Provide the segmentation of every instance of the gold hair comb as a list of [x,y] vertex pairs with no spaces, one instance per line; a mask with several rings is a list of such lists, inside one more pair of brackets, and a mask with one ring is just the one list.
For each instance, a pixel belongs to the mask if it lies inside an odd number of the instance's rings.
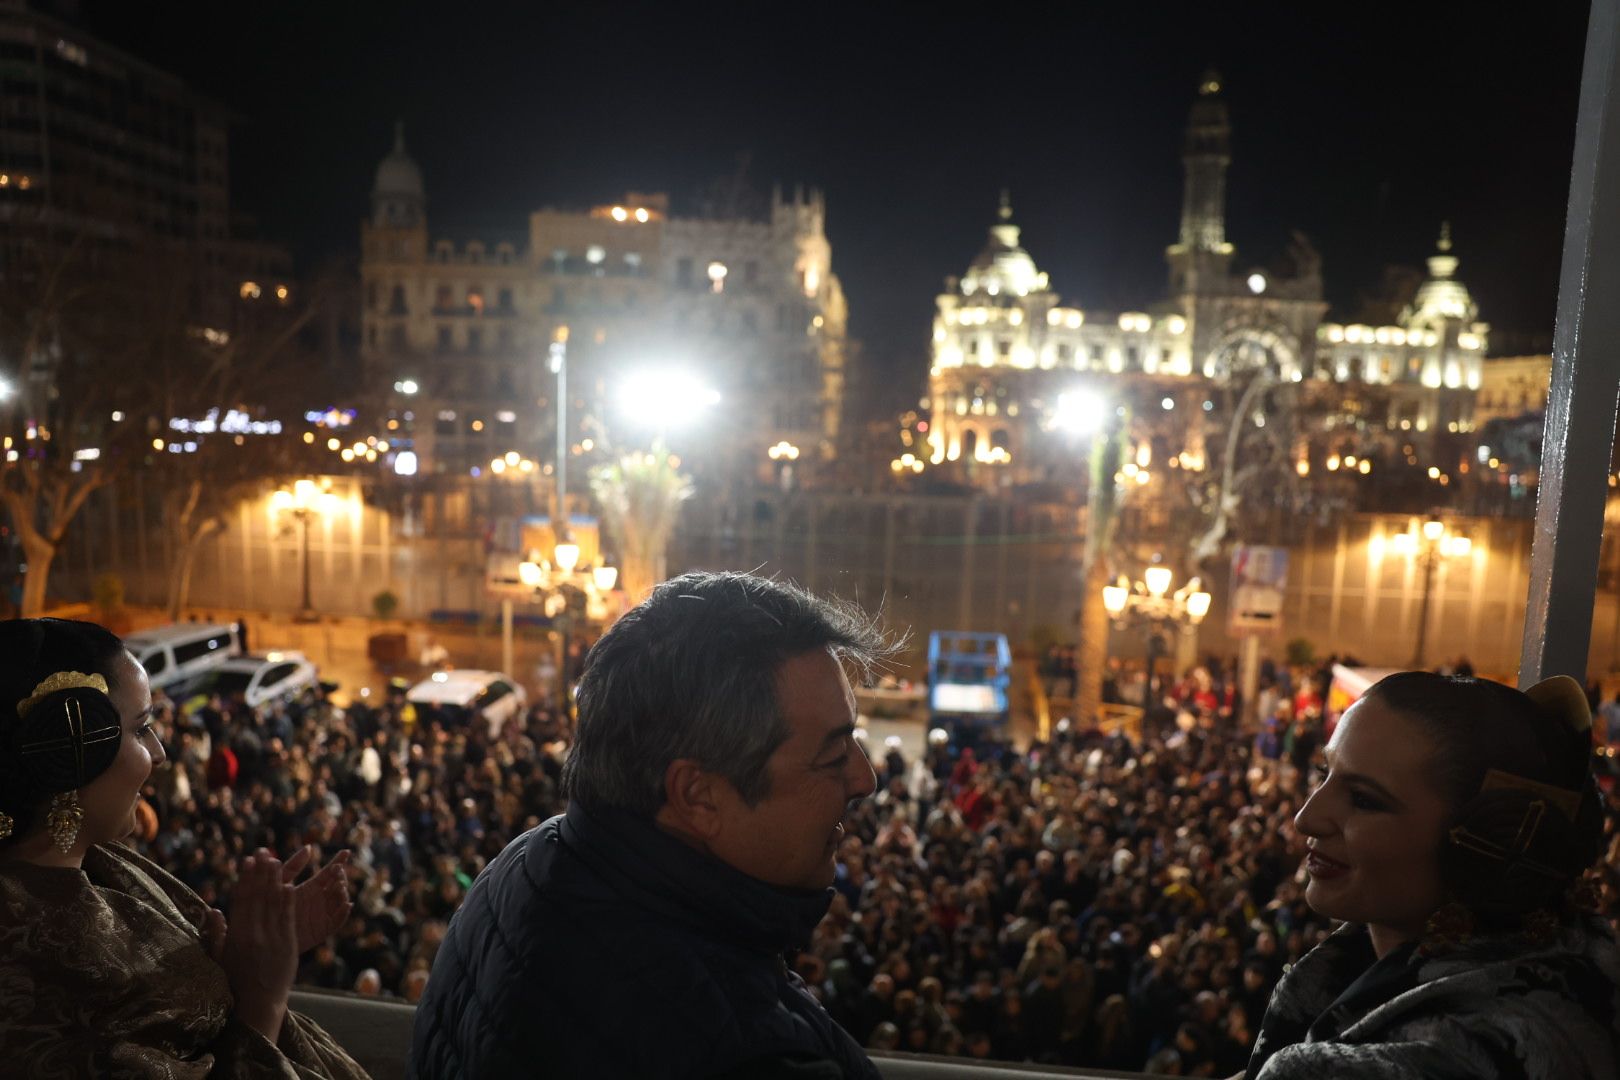
[[35,686],[30,695],[19,703],[17,710],[19,717],[24,716],[37,704],[49,695],[63,690],[83,688],[96,690],[106,696],[109,692],[108,685],[104,677],[98,674],[87,674],[71,671],[61,671],[53,674]]
[[1516,790],[1525,792],[1545,801],[1558,810],[1572,822],[1577,816],[1581,799],[1581,793],[1541,782],[1497,769],[1489,769],[1480,788],[1482,793],[1497,790]]

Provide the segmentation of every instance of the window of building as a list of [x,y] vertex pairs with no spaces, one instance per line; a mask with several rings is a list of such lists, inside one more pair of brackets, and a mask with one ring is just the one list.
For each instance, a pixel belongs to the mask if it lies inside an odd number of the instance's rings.
[[1070,346],[1066,344],[1058,344],[1056,347],[1056,355],[1058,360],[1062,362],[1067,362],[1070,358]]
[[1010,339],[1003,338],[999,340],[997,344],[998,354],[1002,357],[1006,357],[1010,355],[1011,343]]
[[406,348],[407,342],[406,328],[402,325],[395,325],[390,328],[389,337],[389,347],[394,350],[402,351]]
[[500,326],[497,331],[497,346],[502,350],[511,349],[513,340],[511,328],[507,326]]
[[436,288],[435,295],[435,310],[441,312],[450,310],[452,305],[452,291],[449,285],[441,285]]
[[1139,362],[1139,349],[1135,346],[1128,346],[1125,350],[1126,359],[1128,366],[1134,368],[1138,366]]
[[479,354],[482,350],[482,329],[474,327],[468,329],[467,336],[467,352],[474,354]]
[[1093,344],[1090,350],[1090,359],[1093,364],[1101,364],[1103,360],[1103,347],[1099,344]]
[[437,348],[442,354],[450,351],[452,347],[452,331],[450,326],[442,325],[437,328]]
[[676,267],[676,283],[678,287],[689,288],[693,285],[694,260],[689,257],[684,257],[677,260]]
[[511,289],[507,288],[503,288],[499,290],[497,300],[498,310],[502,312],[510,312],[513,308],[513,295]]

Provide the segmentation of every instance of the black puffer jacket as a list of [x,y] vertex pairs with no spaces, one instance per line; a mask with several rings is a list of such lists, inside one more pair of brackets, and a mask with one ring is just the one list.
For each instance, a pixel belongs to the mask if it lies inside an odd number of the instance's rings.
[[832,890],[809,893],[773,888],[698,852],[648,822],[618,812],[589,812],[577,805],[513,841],[477,880],[448,930],[415,1021],[409,1074],[419,1080],[604,1077],[671,1078],[783,1074],[808,1065],[808,1074],[878,1080],[879,1073],[787,968],[782,953],[805,943],[830,904]]

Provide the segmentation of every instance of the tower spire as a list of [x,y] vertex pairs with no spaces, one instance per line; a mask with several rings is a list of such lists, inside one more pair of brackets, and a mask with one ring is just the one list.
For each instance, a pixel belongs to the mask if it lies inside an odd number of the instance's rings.
[[1184,141],[1184,192],[1179,245],[1190,250],[1219,252],[1228,250],[1224,230],[1225,178],[1230,159],[1230,126],[1226,104],[1221,94],[1223,84],[1218,73],[1212,69],[1205,73],[1190,113]]
[[1449,253],[1452,247],[1451,228],[1449,220],[1444,220],[1441,225],[1441,229],[1439,239],[1437,244],[1438,250],[1442,253]]
[[998,213],[998,219],[1003,222],[1011,221],[1012,213],[1010,202],[1010,194],[1008,188],[1004,187],[1000,189]]

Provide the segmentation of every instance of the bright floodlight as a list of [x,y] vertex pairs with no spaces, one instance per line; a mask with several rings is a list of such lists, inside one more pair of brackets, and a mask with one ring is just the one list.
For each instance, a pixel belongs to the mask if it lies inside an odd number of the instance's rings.
[[1144,570],[1144,579],[1150,593],[1156,597],[1165,595],[1172,580],[1172,572],[1170,568],[1165,566],[1150,566]]
[[[6,378],[0,377],[0,401],[9,400],[12,396],[14,392],[13,384]],[[115,420],[122,418],[115,414]]]
[[1426,539],[1430,541],[1437,541],[1441,539],[1444,534],[1445,527],[1443,522],[1436,519],[1432,519],[1425,522],[1423,526],[1423,533]]
[[1054,421],[1059,428],[1078,434],[1088,434],[1101,429],[1105,424],[1109,410],[1108,402],[1100,393],[1088,388],[1080,388],[1059,394]]
[[572,543],[560,543],[555,546],[554,553],[556,564],[564,574],[572,573],[578,563],[580,555],[580,546]]
[[676,426],[690,421],[704,408],[720,402],[720,392],[706,386],[690,374],[676,371],[651,371],[629,378],[620,390],[620,405],[634,422],[661,428]]
[[1117,585],[1110,585],[1103,588],[1104,605],[1109,614],[1117,616],[1125,611],[1128,601],[1129,590],[1125,587]]
[[1194,623],[1198,623],[1208,614],[1212,598],[1210,593],[1202,591],[1196,591],[1187,597],[1186,608],[1189,616]]
[[610,566],[599,566],[593,572],[594,583],[599,591],[606,592],[612,591],[617,583],[618,568]]

